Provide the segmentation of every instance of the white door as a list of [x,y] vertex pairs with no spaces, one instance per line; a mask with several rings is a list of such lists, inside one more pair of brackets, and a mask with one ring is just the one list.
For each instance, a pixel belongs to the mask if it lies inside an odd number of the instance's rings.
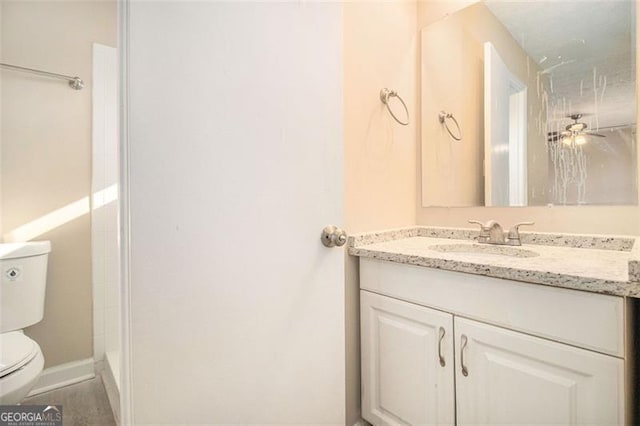
[[624,421],[624,395],[623,360],[465,319],[455,317],[456,368],[456,399],[458,425],[622,425]]
[[453,357],[453,315],[365,291],[361,291],[362,412],[365,419],[375,425],[452,425],[455,421]]
[[343,225],[342,39],[342,5],[323,3],[133,1],[124,4],[125,70],[128,139],[125,177],[128,215],[129,331],[129,407],[134,424],[345,424],[344,249],[323,247],[319,236],[325,224]]
[[484,139],[485,161],[485,206],[527,206],[527,87],[509,69],[491,42],[485,42],[484,47],[484,113],[485,135]]

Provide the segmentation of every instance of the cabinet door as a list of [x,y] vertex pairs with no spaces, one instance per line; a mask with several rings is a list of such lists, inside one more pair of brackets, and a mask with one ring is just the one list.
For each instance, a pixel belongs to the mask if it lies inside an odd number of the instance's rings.
[[623,360],[613,357],[456,317],[455,322],[457,419],[460,425],[480,424],[489,425],[621,425],[624,421],[624,389]]
[[362,391],[363,417],[375,425],[450,425],[455,423],[453,353],[453,319],[452,315],[365,291],[361,291]]

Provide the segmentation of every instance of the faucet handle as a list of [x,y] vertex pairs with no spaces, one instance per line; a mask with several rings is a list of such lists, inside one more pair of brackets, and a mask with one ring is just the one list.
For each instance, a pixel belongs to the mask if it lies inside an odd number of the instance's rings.
[[508,234],[507,241],[508,239],[508,244],[513,245],[521,245],[520,239],[519,228],[520,226],[527,225],[533,225],[536,223],[534,222],[528,221],[530,222],[524,222],[516,223],[510,230]]
[[535,222],[529,221],[527,222],[523,222],[517,223],[512,227],[510,232],[513,231],[518,232],[520,226],[527,225],[535,225]]
[[490,233],[489,227],[481,222],[476,220],[468,220],[469,223],[473,224],[477,224],[481,226],[480,232],[478,238],[477,237],[478,242],[485,242],[485,243],[489,241]]
[[486,228],[485,224],[477,220],[468,220],[468,223],[473,224],[477,224],[481,226],[481,228]]

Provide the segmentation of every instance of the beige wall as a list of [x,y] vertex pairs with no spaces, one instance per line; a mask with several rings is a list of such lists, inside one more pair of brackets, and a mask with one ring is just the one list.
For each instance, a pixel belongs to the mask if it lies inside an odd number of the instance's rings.
[[419,31],[426,26],[436,22],[451,15],[451,14],[479,1],[477,0],[417,0],[417,30]]
[[[116,1],[83,1],[67,2],[2,0],[2,61],[57,72],[78,75],[84,79],[86,85],[83,91],[72,91],[64,82],[10,71],[2,71],[2,161],[1,165],[2,195],[1,214],[5,239],[16,228],[90,195],[91,178],[91,112],[92,42],[116,46]],[[92,308],[90,218],[87,213],[32,239],[52,240],[48,278],[44,321],[26,330],[41,346],[48,367],[92,356]]]
[[[415,223],[415,202],[417,157],[416,152],[417,108],[416,63],[417,35],[415,30],[416,2],[390,2],[365,1],[344,3],[344,82],[345,186],[346,226],[351,233]],[[397,90],[407,104],[410,114],[410,124],[404,127],[394,121],[379,98],[379,91],[385,87]],[[398,116],[403,117],[402,106],[392,99],[393,106]]]
[[[532,229],[539,231],[555,231],[581,233],[596,233],[629,234],[636,235],[640,234],[640,209],[636,206],[614,206],[610,207],[596,206],[544,207],[503,208],[469,207],[451,208],[431,207],[423,208],[421,200],[421,191],[417,191],[416,197],[417,215],[417,224],[424,225],[455,226],[468,227],[467,220],[472,219],[484,220],[495,219],[507,226],[518,221],[532,220],[537,223]],[[418,30],[425,26],[474,2],[462,1],[419,1],[418,6]]]
[[[420,83],[421,91],[421,147],[422,199],[428,205],[482,205],[484,200],[483,171],[483,124],[481,120],[483,107],[483,79],[482,64],[483,46],[474,36],[473,28],[468,28],[484,10],[483,4],[477,4],[443,20],[432,23],[421,31],[421,44],[419,50],[421,61]],[[464,133],[462,141],[455,141],[440,123],[438,117],[440,110],[454,115]],[[452,122],[448,121],[453,132],[457,135],[457,129]]]
[[[417,61],[416,3],[401,1],[390,2],[374,1],[344,2],[344,117],[345,163],[345,229],[350,233],[412,225],[416,223],[415,196],[417,189],[418,148],[417,143]],[[347,425],[351,426],[359,419],[360,409],[359,322],[359,296],[357,260],[346,255],[346,298]],[[380,100],[379,91],[385,87],[397,90],[408,106],[411,124],[403,127],[393,120]]]

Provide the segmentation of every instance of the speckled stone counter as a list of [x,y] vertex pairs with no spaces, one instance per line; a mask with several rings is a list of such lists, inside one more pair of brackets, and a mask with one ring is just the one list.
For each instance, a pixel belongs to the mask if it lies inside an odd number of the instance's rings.
[[635,237],[521,232],[522,246],[509,250],[509,246],[497,246],[477,243],[478,230],[458,228],[414,227],[350,236],[348,242],[349,254],[356,256],[460,272],[599,293],[640,298],[640,246]]

